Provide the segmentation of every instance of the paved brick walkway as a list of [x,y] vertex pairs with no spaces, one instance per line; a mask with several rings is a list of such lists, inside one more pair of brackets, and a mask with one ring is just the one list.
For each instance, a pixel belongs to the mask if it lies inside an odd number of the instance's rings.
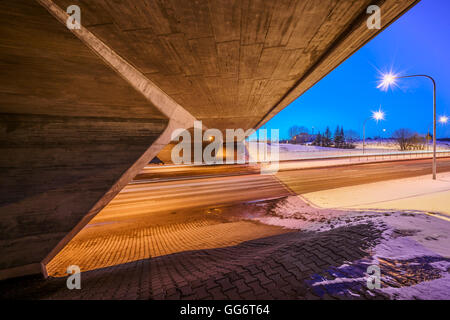
[[[8,298],[66,299],[302,299],[362,299],[387,298],[378,292],[368,292],[364,281],[350,282],[348,290],[338,290],[334,287],[320,286],[313,285],[316,278],[325,279],[332,277],[337,267],[370,257],[370,250],[380,237],[381,230],[369,223],[317,233],[313,232],[293,232],[245,242],[235,246],[205,250],[188,251],[146,259],[82,273],[82,290],[67,290],[64,278],[55,278],[45,281],[35,278],[29,278],[6,281],[0,284],[1,296]],[[358,265],[346,271],[348,276],[360,276],[361,267]]]
[[48,274],[54,277],[67,276],[66,270],[69,265],[78,265],[83,272],[144,259],[167,255],[179,252],[234,246],[246,241],[289,232],[291,230],[250,221],[228,221],[220,216],[221,210],[195,209],[185,213],[179,212],[175,215],[171,214],[157,213],[136,217],[126,221],[110,221],[110,223],[95,223],[82,230],[47,266]]

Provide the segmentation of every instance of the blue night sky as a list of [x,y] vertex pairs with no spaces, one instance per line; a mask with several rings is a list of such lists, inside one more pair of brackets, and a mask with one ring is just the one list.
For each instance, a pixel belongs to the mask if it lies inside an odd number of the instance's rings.
[[[424,73],[433,76],[437,82],[437,114],[450,116],[450,20],[448,16],[450,9],[450,0],[422,0],[421,2],[323,79],[311,89],[274,117],[263,127],[269,129],[280,129],[280,138],[287,138],[288,128],[293,125],[300,125],[323,132],[328,124],[333,133],[337,125],[343,125],[345,130],[352,129],[362,135],[362,122],[381,106],[386,115],[386,120],[379,123],[372,121],[368,122],[366,129],[368,137],[379,135],[383,137],[389,136],[398,128],[409,128],[420,133],[425,133],[432,120],[432,85],[430,80],[419,78],[400,80],[398,88],[384,92],[377,89],[378,70],[387,71],[391,70],[402,75]],[[438,124],[438,137],[450,137],[450,124],[444,126]],[[383,129],[388,130],[384,134]]]

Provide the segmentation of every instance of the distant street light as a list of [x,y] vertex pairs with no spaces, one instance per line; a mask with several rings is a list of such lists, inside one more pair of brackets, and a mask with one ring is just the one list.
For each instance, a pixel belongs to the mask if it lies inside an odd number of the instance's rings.
[[426,75],[417,75],[399,76],[390,72],[391,73],[384,74],[377,88],[381,89],[386,92],[388,88],[396,84],[396,80],[406,78],[423,77],[427,78],[431,80],[433,84],[433,161],[432,168],[433,180],[436,180],[437,165],[436,150],[437,149],[436,144],[436,87],[436,83],[434,79],[430,76]]
[[383,120],[385,119],[385,115],[383,111],[380,109],[377,111],[373,111],[371,117],[368,118],[364,121],[363,126],[363,154],[365,154],[365,129],[367,121],[372,119],[377,121]]
[[[427,145],[427,152],[429,149],[429,145],[430,129],[433,124],[434,123],[430,123],[428,127],[426,139]],[[446,116],[441,116],[438,121],[441,125],[447,124],[448,120],[448,117]]]

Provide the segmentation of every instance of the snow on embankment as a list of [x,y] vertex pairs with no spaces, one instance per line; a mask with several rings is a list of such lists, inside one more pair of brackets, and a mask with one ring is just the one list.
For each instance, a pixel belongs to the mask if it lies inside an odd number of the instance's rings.
[[359,297],[353,290],[355,284],[365,287],[368,275],[365,271],[370,266],[380,266],[382,287],[378,291],[394,299],[450,299],[450,221],[422,213],[393,210],[378,211],[362,210],[343,210],[315,208],[298,197],[294,196],[275,202],[265,215],[255,217],[259,222],[305,231],[312,231],[321,232],[345,226],[371,223],[382,232],[378,244],[368,250],[368,256],[358,261],[347,261],[328,275],[335,275],[333,279],[316,275],[309,283],[314,289],[324,286],[332,290],[338,289],[340,295]]

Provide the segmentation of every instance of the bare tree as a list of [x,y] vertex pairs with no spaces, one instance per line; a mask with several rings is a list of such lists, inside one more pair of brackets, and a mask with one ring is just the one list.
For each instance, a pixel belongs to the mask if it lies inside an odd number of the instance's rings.
[[410,140],[411,140],[411,150],[424,150],[426,146],[426,141],[424,136],[420,136],[420,135],[416,133]]
[[423,138],[419,136],[416,132],[411,131],[410,129],[402,128],[403,129],[396,130],[393,134],[393,138],[396,140],[399,145],[401,151],[412,150],[422,150],[424,149]]
[[411,130],[404,128],[400,129],[399,129],[394,132],[392,137],[396,140],[399,145],[401,151],[409,150],[409,146],[410,142],[409,141],[410,139],[414,134]]

